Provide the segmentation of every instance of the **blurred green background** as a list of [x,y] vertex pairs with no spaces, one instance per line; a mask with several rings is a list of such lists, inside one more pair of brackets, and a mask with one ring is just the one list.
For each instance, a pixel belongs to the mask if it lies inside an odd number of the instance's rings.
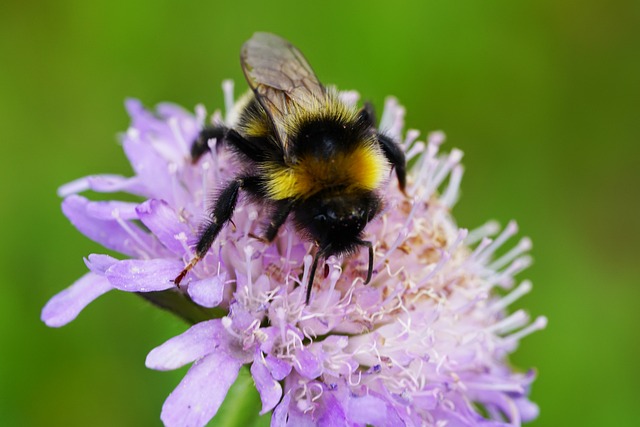
[[536,367],[540,373],[531,397],[541,406],[541,416],[532,426],[638,426],[637,406],[640,401],[640,292],[639,227],[640,189],[640,4],[637,0],[607,2],[590,0],[492,1],[325,1],[321,3],[245,1],[208,2],[72,0],[32,1],[4,0],[0,5],[1,224],[0,351],[0,424],[4,426],[130,426],[158,425],[161,404],[185,372],[158,373],[143,367],[147,352],[186,327],[132,295],[114,292],[99,299],[68,326],[54,331],[39,321],[41,306],[85,272],[82,257],[102,249],[78,233],[60,213],[57,186],[90,173],[131,173],[115,135],[129,126],[122,100],[135,96],[149,106],[167,99],[190,108],[201,102],[211,111],[222,106],[221,81],[229,77],[245,88],[238,62],[239,46],[257,30],[273,31],[291,40],[306,54],[322,81],[358,91],[381,108],[385,95],[394,94],[407,108],[407,125],[425,132],[442,128],[448,135],[445,151],[457,146],[465,152],[462,197],[454,212],[461,226],[473,228],[489,219],[517,219],[523,234],[533,238],[535,265],[519,277],[533,279],[534,290],[519,303],[534,315],[548,315],[549,327],[525,339],[512,360],[520,368]]

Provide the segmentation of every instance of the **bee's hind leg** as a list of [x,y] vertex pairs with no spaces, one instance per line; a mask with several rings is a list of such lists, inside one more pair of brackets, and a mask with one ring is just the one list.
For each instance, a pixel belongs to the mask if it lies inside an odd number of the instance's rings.
[[405,193],[406,179],[406,164],[405,155],[400,146],[391,138],[379,132],[377,136],[380,146],[384,154],[387,159],[395,169],[399,187],[402,192]]
[[[406,161],[404,152],[398,143],[390,137],[380,132],[376,132],[376,136],[383,153],[389,162],[395,169],[396,174],[400,190],[404,193],[406,184]],[[364,106],[359,112],[360,119],[368,124],[375,129],[377,128],[375,112],[373,106],[370,102],[365,102]]]

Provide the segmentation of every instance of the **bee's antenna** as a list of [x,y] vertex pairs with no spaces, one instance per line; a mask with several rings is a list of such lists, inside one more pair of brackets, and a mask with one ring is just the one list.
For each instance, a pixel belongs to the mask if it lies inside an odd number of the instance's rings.
[[306,291],[306,297],[305,302],[307,306],[309,304],[312,287],[316,271],[317,266],[321,251],[317,250],[315,255],[314,256],[313,263],[311,269],[309,278]]
[[369,283],[372,277],[373,270],[373,266],[374,254],[372,242],[368,241],[363,241],[361,240],[357,242],[362,246],[364,246],[368,248],[369,252],[369,261],[367,275],[366,279],[364,283],[365,285]]

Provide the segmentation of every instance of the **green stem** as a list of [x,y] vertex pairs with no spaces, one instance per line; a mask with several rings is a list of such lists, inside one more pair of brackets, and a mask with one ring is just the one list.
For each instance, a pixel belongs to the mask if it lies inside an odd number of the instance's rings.
[[195,324],[199,322],[222,317],[226,315],[225,311],[219,308],[207,308],[200,306],[183,293],[173,289],[163,291],[153,292],[138,293],[139,296],[158,307],[171,312],[185,321],[190,324]]

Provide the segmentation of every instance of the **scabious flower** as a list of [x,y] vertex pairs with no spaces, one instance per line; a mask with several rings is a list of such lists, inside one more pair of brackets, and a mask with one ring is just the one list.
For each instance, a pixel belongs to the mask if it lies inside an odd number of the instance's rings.
[[[518,373],[509,365],[507,356],[516,349],[520,339],[547,324],[544,316],[531,321],[524,311],[506,312],[509,305],[532,288],[528,280],[517,284],[513,277],[530,264],[530,241],[525,237],[508,251],[500,248],[518,231],[514,222],[502,230],[492,221],[470,232],[457,226],[449,211],[457,200],[462,172],[460,150],[441,155],[439,149],[445,135],[435,131],[422,143],[417,131],[403,132],[404,109],[392,98],[387,100],[380,125],[381,131],[401,142],[411,168],[406,197],[391,178],[384,189],[386,205],[383,213],[366,227],[367,239],[374,243],[375,261],[372,283],[362,284],[369,264],[366,253],[343,259],[332,257],[326,261],[323,277],[316,277],[310,303],[305,305],[305,287],[310,273],[312,245],[301,239],[292,227],[284,225],[275,241],[268,245],[250,236],[259,232],[262,219],[259,205],[240,202],[233,216],[233,224],[224,229],[206,256],[177,288],[172,282],[190,258],[213,191],[233,176],[235,166],[227,150],[217,148],[193,165],[188,152],[208,116],[200,106],[193,115],[174,105],[162,104],[152,113],[132,99],[125,104],[133,122],[121,142],[134,171],[133,177],[96,174],[62,186],[63,212],[84,235],[126,256],[125,260],[93,253],[85,261],[89,271],[68,289],[50,299],[41,316],[47,326],[61,326],[73,320],[88,303],[112,289],[134,292],[194,323],[188,330],[151,351],[145,363],[150,369],[169,370],[193,363],[183,380],[165,401],[161,417],[167,426],[203,426],[214,416],[243,365],[248,365],[262,402],[262,413],[272,412],[271,426],[517,426],[538,416],[538,407],[527,398],[535,372]],[[123,192],[139,196],[144,202],[92,201],[77,194],[86,190],[112,193]],[[237,117],[230,81],[224,84],[226,116],[215,112],[212,121],[232,126]],[[358,96],[353,92],[342,92],[344,101],[355,106]]]

